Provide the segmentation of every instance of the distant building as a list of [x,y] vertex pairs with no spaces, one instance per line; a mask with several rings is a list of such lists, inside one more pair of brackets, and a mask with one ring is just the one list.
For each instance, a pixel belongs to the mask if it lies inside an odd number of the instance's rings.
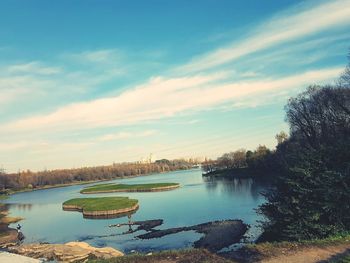
[[154,162],[156,158],[155,157],[151,152],[148,157],[145,157],[141,158],[140,162],[138,163],[146,164],[150,164]]

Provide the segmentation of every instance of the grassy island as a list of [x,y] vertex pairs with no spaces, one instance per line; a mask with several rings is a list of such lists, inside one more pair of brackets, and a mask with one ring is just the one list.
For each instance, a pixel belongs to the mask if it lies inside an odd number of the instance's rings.
[[81,193],[86,194],[104,193],[117,192],[145,192],[162,191],[171,190],[179,187],[179,183],[165,183],[143,184],[115,184],[111,183],[109,184],[101,184],[88,187],[85,188],[81,190]]
[[83,213],[84,217],[90,217],[94,218],[103,217],[111,217],[125,214],[134,211],[138,209],[138,200],[134,199],[130,199],[127,197],[104,197],[100,198],[79,198],[71,199],[63,203],[63,210],[74,211],[79,211]]

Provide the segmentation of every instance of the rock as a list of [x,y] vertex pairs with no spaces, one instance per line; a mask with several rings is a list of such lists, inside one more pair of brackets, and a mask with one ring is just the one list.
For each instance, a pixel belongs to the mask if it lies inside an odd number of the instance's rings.
[[194,248],[204,248],[209,250],[213,252],[218,251],[223,248],[227,247],[240,241],[248,229],[248,225],[244,224],[242,220],[224,220],[222,221],[216,221],[204,223],[192,226],[179,227],[159,230],[154,230],[145,234],[137,236],[137,238],[143,239],[158,238],[168,235],[178,233],[184,231],[195,231],[205,235],[194,243]]
[[108,258],[123,256],[123,253],[113,248],[109,247],[100,248],[96,248],[84,242],[69,242],[65,244],[24,244],[19,246],[11,247],[10,250],[21,255],[31,256],[35,258],[45,258],[49,260],[56,260],[62,262],[69,262],[82,261],[89,258],[93,258],[110,259]]

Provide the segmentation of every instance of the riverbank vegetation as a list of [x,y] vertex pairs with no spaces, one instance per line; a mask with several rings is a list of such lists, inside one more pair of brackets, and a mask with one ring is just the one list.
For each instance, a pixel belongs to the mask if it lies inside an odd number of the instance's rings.
[[279,176],[274,181],[274,188],[266,196],[268,202],[260,208],[260,212],[269,220],[264,226],[265,232],[261,240],[296,240],[318,238],[323,238],[350,230],[350,165],[350,82],[344,81],[346,75],[350,79],[349,65],[346,72],[335,86],[312,86],[295,98],[291,98],[286,106],[286,118],[290,126],[290,137],[278,145],[274,155],[276,162]]
[[162,191],[171,190],[179,187],[179,183],[164,183],[142,184],[115,184],[112,183],[108,184],[103,184],[95,185],[88,187],[85,188],[80,191],[80,193],[87,194],[101,193],[120,192],[143,192]]
[[173,263],[177,262],[186,263],[204,263],[202,262],[211,263],[232,263],[233,261],[229,260],[203,249],[188,249],[186,250],[177,250],[167,251],[152,253],[147,255],[141,254],[127,255],[122,257],[107,259],[97,259],[87,261],[90,263],[141,263],[156,263],[154,262]]
[[260,146],[253,152],[242,149],[223,155],[215,161],[209,161],[203,165],[203,171],[209,174],[232,173],[247,170],[246,174],[260,175],[268,179],[272,185],[271,189],[265,194],[267,202],[260,207],[259,211],[266,219],[262,226],[264,231],[259,241],[294,241],[325,238],[350,231],[350,105],[350,62],[336,83],[332,85],[317,85],[311,86],[305,91],[290,99],[285,107],[286,119],[289,125],[289,136],[283,132],[276,136],[278,144],[275,150],[269,150],[264,146]]
[[350,236],[346,234],[329,237],[325,239],[319,239],[307,240],[296,242],[267,242],[256,244],[250,244],[236,250],[216,254],[204,249],[191,249],[171,251],[165,251],[148,254],[133,254],[122,257],[107,259],[90,260],[87,262],[100,263],[135,263],[142,262],[151,263],[162,262],[166,263],[203,262],[214,263],[263,262],[289,262],[293,263],[306,262],[319,262],[342,263],[348,262],[350,255],[348,248],[350,244]]
[[62,206],[64,210],[73,210],[82,211],[84,216],[101,216],[116,215],[121,213],[125,213],[129,212],[134,211],[138,208],[138,200],[134,199],[130,199],[127,197],[102,197],[98,198],[77,198],[68,200],[64,202]]
[[63,169],[47,171],[32,172],[28,170],[10,174],[0,171],[0,194],[8,194],[12,191],[38,189],[60,185],[66,185],[85,182],[108,180],[133,176],[145,175],[147,174],[189,169],[193,167],[193,163],[183,160],[168,160],[164,159],[151,163],[122,163],[106,166],[92,167],[88,167],[73,169]]
[[296,242],[267,242],[256,244],[247,245],[237,250],[215,254],[204,249],[191,249],[171,251],[165,251],[148,254],[137,254],[126,255],[122,257],[107,259],[89,260],[88,263],[140,263],[138,262],[153,263],[161,262],[168,263],[190,263],[194,262],[223,263],[236,263],[243,262],[247,263],[260,262],[270,263],[281,262],[288,262],[292,263],[307,262],[313,263],[318,262],[341,263],[349,262],[350,254],[348,250],[350,242],[350,235],[343,235],[324,239],[320,239]]
[[[215,160],[209,160],[205,161],[202,165],[203,175],[208,176],[217,176],[240,177],[244,178],[249,177],[261,178],[265,179],[269,178],[270,179],[274,170],[273,151],[268,148],[264,145],[259,145],[255,150],[251,151],[252,150],[240,149],[232,152],[226,153],[219,157]],[[284,135],[283,131],[281,134]]]

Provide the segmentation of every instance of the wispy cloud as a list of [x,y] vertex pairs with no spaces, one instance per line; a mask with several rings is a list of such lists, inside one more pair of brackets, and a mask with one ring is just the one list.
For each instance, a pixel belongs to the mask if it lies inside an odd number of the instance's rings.
[[61,72],[63,70],[59,67],[54,67],[46,66],[41,63],[37,61],[33,61],[28,63],[12,65],[6,68],[7,72],[14,74],[30,74],[49,75],[56,74]]
[[126,132],[124,131],[116,133],[108,134],[102,136],[97,138],[97,141],[112,141],[126,139],[131,139],[142,138],[152,136],[156,134],[158,132],[155,130],[145,130],[147,131],[137,132]]
[[[30,95],[30,91],[26,89],[18,88],[13,88],[15,89],[7,90],[2,90],[0,89],[1,94],[0,99],[0,103],[2,106],[7,105],[12,102],[17,100],[19,96],[28,96],[29,93]],[[0,109],[2,108],[0,105]],[[0,81],[1,83],[1,79]]]
[[286,12],[275,17],[260,26],[247,38],[240,42],[236,42],[193,59],[191,62],[176,69],[181,72],[196,72],[204,70],[227,63],[246,55],[292,40],[298,39],[307,35],[311,35],[336,26],[346,26],[350,25],[350,6],[347,0],[336,0],[338,1],[325,2],[317,6],[302,6],[293,9],[290,13]]
[[343,68],[331,68],[327,69],[305,72],[305,73],[274,80],[267,79],[258,81],[218,83],[214,81],[222,80],[228,77],[224,74],[217,74],[205,76],[200,75],[192,77],[167,79],[159,78],[154,78],[148,83],[127,91],[118,96],[94,100],[89,102],[73,104],[62,108],[50,114],[27,118],[10,123],[1,127],[1,129],[6,131],[51,130],[71,130],[135,124],[143,121],[159,119],[172,116],[179,113],[204,109],[230,101],[239,99],[246,96],[255,96],[263,92],[273,92],[298,86],[302,86],[323,81],[329,80],[339,75]]
[[[84,68],[77,70],[74,66],[72,70],[72,61],[66,60],[54,63],[45,63],[41,61],[33,61],[22,63],[16,63],[3,66],[0,66],[0,90],[1,94],[0,99],[0,109],[2,109],[2,114],[6,114],[5,109],[11,110],[10,103],[19,103],[26,102],[24,106],[31,103],[41,105],[41,110],[44,111],[48,108],[52,109],[72,100],[81,100],[82,95],[92,92],[103,84],[119,78],[125,74],[124,69],[119,68],[112,64],[104,64],[102,68],[100,62],[113,51],[100,50],[93,53],[89,52],[83,52],[83,55],[89,58],[88,68]],[[30,112],[24,111],[26,115]],[[99,62],[92,62],[97,59]],[[112,55],[109,59],[113,59]]]
[[12,103],[19,102],[23,100],[30,101],[28,100],[32,99],[46,91],[50,87],[52,86],[53,82],[50,78],[43,78],[28,74],[20,75],[10,75],[0,76],[0,93],[1,91],[0,99],[1,105],[0,103],[0,108],[4,112],[4,108],[9,106],[11,102]]
[[115,49],[101,49],[97,50],[91,50],[85,51],[78,53],[73,53],[65,54],[64,57],[73,59],[74,60],[78,62],[87,63],[85,62],[92,63],[114,63],[118,61],[121,57],[121,52]]

